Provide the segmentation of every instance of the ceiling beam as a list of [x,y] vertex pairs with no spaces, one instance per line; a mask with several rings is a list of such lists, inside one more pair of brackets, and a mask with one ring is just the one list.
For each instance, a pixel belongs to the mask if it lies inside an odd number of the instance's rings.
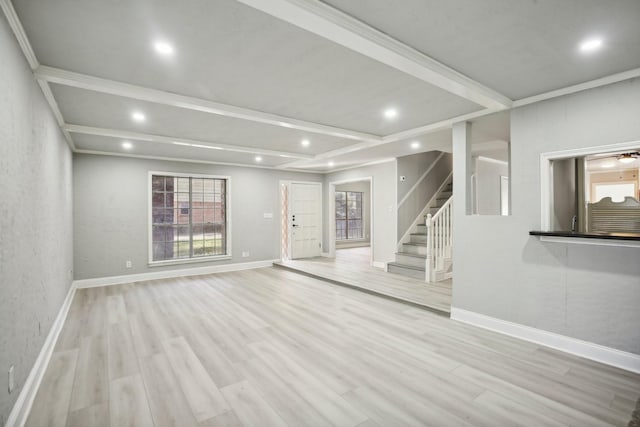
[[512,101],[507,97],[479,83],[409,46],[334,8],[317,0],[236,0],[242,3],[315,34],[412,76],[489,109],[496,111],[511,107]]
[[[128,153],[109,152],[105,151],[89,150],[78,149],[74,152],[81,154],[98,155],[133,158],[158,160],[174,162],[197,163],[247,168],[266,169],[275,169],[274,166],[239,163],[223,162],[203,160],[198,159],[182,158],[147,155],[143,155]],[[317,174],[322,174],[323,172],[303,170],[291,170],[294,172]]]
[[271,125],[294,129],[353,140],[361,141],[380,140],[380,136],[300,120],[287,117],[192,97],[96,77],[46,66],[39,66],[34,73],[38,79],[57,84],[150,102],[217,115],[241,119]]
[[[350,146],[329,151],[317,155],[312,159],[317,161],[355,152],[357,151],[394,143],[426,135],[447,129],[451,129],[453,124],[474,119],[492,113],[492,110],[481,110],[430,124],[389,135],[384,137],[379,141],[354,144]],[[297,160],[277,166],[280,169],[286,169],[290,167],[301,167],[311,162],[303,160]]]
[[197,148],[215,149],[233,152],[255,154],[259,154],[267,156],[300,159],[313,159],[313,155],[290,152],[263,149],[251,147],[222,144],[214,142],[196,140],[133,132],[121,130],[101,128],[68,124],[63,127],[68,132],[78,134],[91,135],[121,139],[142,141],[183,146],[191,146]]

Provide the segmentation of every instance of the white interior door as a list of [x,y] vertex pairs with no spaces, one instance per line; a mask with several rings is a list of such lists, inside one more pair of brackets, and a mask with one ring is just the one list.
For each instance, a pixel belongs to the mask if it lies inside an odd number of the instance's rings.
[[290,215],[291,245],[291,258],[295,259],[312,257],[321,255],[321,185],[314,183],[291,183],[289,217]]

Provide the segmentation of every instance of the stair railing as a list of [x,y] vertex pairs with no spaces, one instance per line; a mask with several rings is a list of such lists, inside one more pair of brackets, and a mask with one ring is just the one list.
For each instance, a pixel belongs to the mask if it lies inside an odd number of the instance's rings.
[[446,259],[450,259],[452,255],[452,225],[453,203],[453,197],[450,197],[440,209],[434,215],[428,214],[426,219],[427,243],[427,252],[425,270],[425,280],[428,282],[434,282],[438,280],[437,276],[439,272],[444,272]]

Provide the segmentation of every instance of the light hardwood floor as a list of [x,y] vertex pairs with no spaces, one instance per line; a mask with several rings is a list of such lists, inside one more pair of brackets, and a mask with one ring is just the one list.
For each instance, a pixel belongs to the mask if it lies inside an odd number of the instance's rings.
[[280,269],[264,269],[78,290],[28,420],[28,426],[361,426],[557,426],[564,425],[587,426],[626,425],[640,392],[640,376],[457,322],[424,310]]
[[370,265],[371,247],[362,247],[360,248],[337,249],[335,258],[321,257],[287,261],[276,263],[277,266],[284,267],[292,271],[300,272],[314,277],[327,279],[336,283],[374,293],[427,308],[447,315],[450,313],[452,289],[452,279],[434,283],[427,283],[421,280],[387,272]]

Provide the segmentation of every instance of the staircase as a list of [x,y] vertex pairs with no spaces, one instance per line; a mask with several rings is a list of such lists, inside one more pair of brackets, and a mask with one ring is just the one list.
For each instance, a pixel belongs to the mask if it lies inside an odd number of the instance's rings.
[[422,222],[414,226],[407,242],[402,242],[400,250],[396,254],[395,262],[387,263],[387,271],[393,273],[432,282],[448,279],[452,276],[452,260],[451,250],[452,244],[451,233],[453,200],[452,195],[452,184],[449,180],[435,197],[435,203],[431,206],[427,206]]

